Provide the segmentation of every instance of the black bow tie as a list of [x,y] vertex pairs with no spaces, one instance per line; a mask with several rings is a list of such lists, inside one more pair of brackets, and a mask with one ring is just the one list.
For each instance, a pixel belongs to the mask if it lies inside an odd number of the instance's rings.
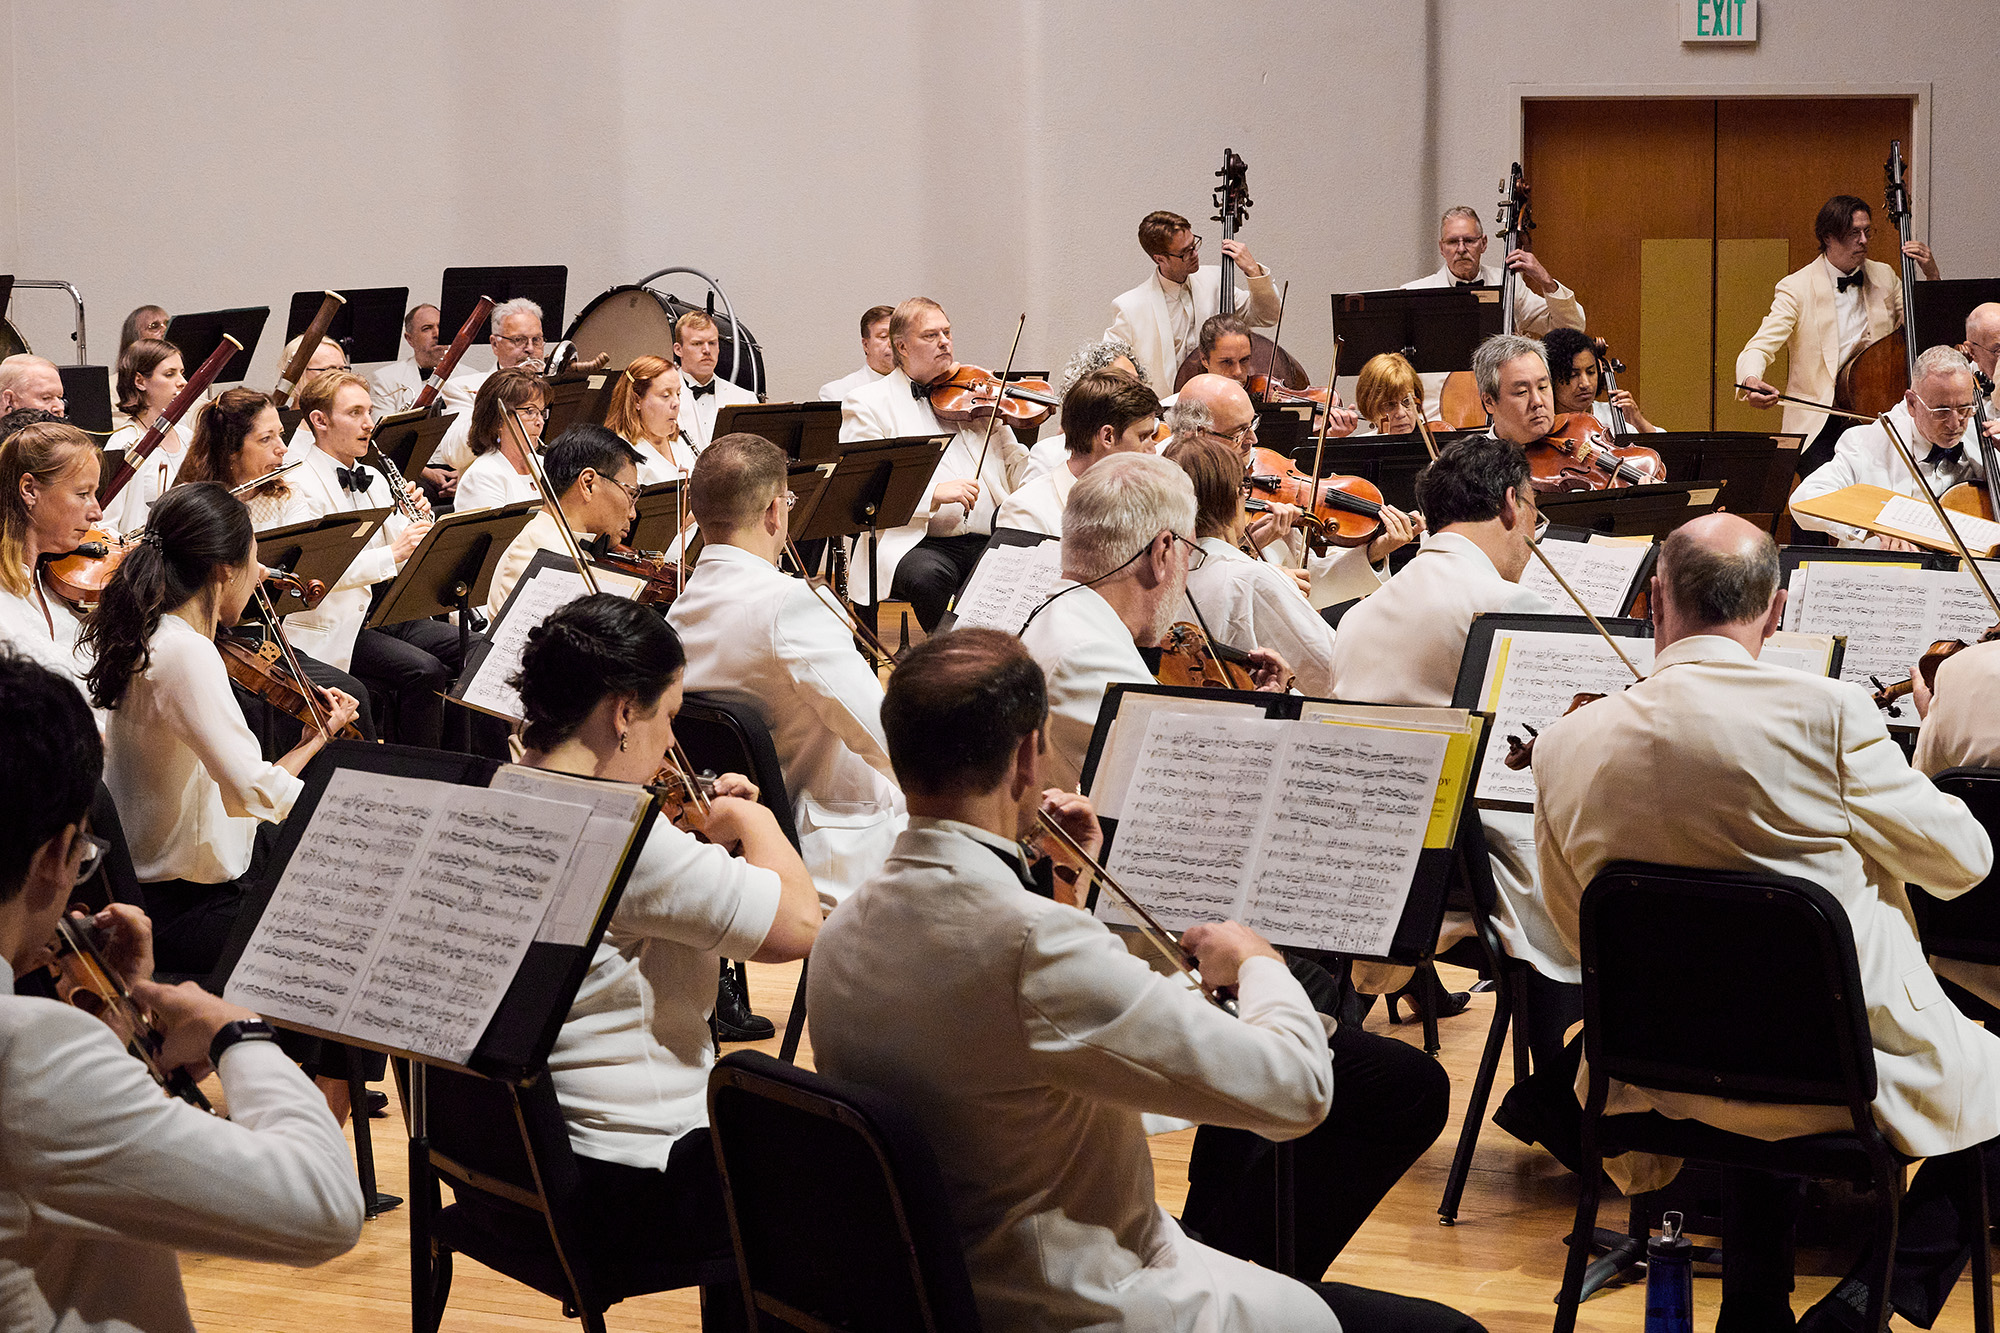
[[715,382],[712,378],[707,384],[697,384],[690,382],[688,386],[692,397],[697,398],[713,394],[715,387]]
[[375,475],[366,467],[358,465],[350,469],[337,466],[335,470],[338,481],[343,490],[358,493],[365,493],[371,485]]
[[932,386],[911,381],[911,395],[914,400],[927,400]]
[[1488,285],[1484,278],[1472,280],[1454,280],[1454,287],[1471,289],[1484,288]]
[[1956,468],[1963,462],[1964,456],[1963,442],[1949,446],[1933,446],[1926,460],[1934,471],[1941,471],[1947,467]]
[[1836,276],[1837,293],[1844,293],[1850,288],[1864,285],[1866,271],[1862,268],[1857,268],[1852,274]]

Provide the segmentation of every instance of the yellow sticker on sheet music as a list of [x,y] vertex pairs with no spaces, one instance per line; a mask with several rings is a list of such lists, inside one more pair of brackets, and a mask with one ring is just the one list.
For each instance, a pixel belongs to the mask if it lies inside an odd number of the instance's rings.
[[1511,635],[1498,636],[1494,645],[1490,662],[1488,690],[1480,710],[1489,713],[1496,712],[1504,681],[1508,658],[1513,642]]

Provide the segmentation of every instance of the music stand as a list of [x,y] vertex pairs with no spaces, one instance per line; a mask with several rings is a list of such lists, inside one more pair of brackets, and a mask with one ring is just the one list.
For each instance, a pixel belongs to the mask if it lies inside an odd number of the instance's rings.
[[[515,266],[446,268],[443,272],[440,289],[441,330],[455,331],[462,325],[481,296],[490,296],[496,305],[524,296],[541,306],[544,331],[554,340],[554,331],[562,328],[568,269],[565,265]],[[472,336],[474,344],[488,342],[492,331],[490,318],[480,324]]]
[[368,619],[367,628],[380,628],[457,611],[462,663],[468,653],[473,609],[487,600],[492,577],[503,553],[540,507],[539,499],[496,508],[442,516],[427,532]]
[[1670,481],[1684,483],[1723,481],[1729,486],[1733,512],[1777,515],[1785,512],[1804,436],[1796,434],[1726,431],[1690,431],[1634,434],[1619,438],[1621,443],[1651,447],[1661,454]]
[[[266,531],[257,535],[257,560],[265,567],[294,574],[303,580],[318,580],[330,590],[347,570],[392,510],[383,508],[325,514],[319,518]],[[309,609],[292,593],[288,591],[272,595],[273,606],[281,616]]]
[[216,383],[239,382],[244,378],[270,313],[270,307],[247,307],[172,316],[164,338],[179,350],[186,365],[199,366],[220,345],[225,334],[235,337],[242,348],[228,360],[216,378]]
[[371,443],[380,454],[389,458],[407,478],[416,476],[429,462],[439,444],[456,419],[457,413],[434,414],[429,410],[417,410],[391,414],[383,418],[372,434]]
[[[1261,404],[1257,410],[1256,426],[1257,446],[1283,453],[1288,453],[1303,446],[1311,447],[1317,438],[1312,423],[1314,412],[1312,405],[1276,404]],[[1330,437],[1327,442],[1329,451],[1340,440]]]
[[1617,536],[1652,536],[1663,538],[1682,524],[1715,511],[1727,483],[1718,480],[1688,484],[1659,484],[1537,496],[1539,510],[1548,521]]
[[73,424],[90,433],[108,435],[114,429],[108,367],[88,365],[66,365],[57,368],[62,382],[65,401],[65,417]]
[[1471,288],[1423,288],[1336,294],[1331,297],[1333,328],[1339,342],[1336,376],[1354,376],[1375,354],[1402,353],[1419,373],[1464,370],[1470,366],[1472,353],[1479,343],[1501,330],[1500,289],[1490,287]]
[[16,280],[13,274],[0,275],[0,319],[4,319]]
[[[345,348],[350,364],[394,361],[400,354],[402,330],[410,290],[405,286],[358,289],[340,289],[337,294],[344,298],[324,336]],[[325,289],[293,293],[286,321],[286,342],[302,334],[310,325],[324,301]]]
[[547,383],[545,408],[548,414],[544,429],[544,438],[552,442],[571,426],[580,423],[602,426],[607,420],[612,396],[621,371],[607,369],[567,373]]
[[1959,346],[1965,339],[1965,318],[1975,306],[1989,302],[2000,302],[2000,277],[1918,282],[1912,289],[1913,312],[1909,315],[1910,335],[1915,338],[1914,348],[1919,352],[1935,345]]
[[952,437],[942,434],[875,441],[850,441],[847,453],[837,461],[807,525],[793,534],[795,540],[830,539],[868,535],[869,605],[878,605],[882,591],[877,585],[876,559],[880,530],[898,528],[909,522],[928,492],[929,483]]
[[842,414],[839,402],[816,402],[732,404],[720,408],[714,428],[715,438],[734,431],[757,435],[781,447],[791,461],[812,464],[838,459],[844,450],[839,438]]

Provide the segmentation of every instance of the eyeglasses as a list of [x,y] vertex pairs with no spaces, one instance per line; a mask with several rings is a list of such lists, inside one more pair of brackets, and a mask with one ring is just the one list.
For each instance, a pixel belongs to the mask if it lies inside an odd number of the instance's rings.
[[1185,262],[1193,259],[1198,255],[1203,243],[1204,237],[1199,234],[1192,234],[1191,242],[1181,250],[1166,252],[1166,257]]
[[1257,438],[1256,424],[1253,420],[1227,433],[1206,428],[1205,433],[1216,439],[1226,442],[1240,449],[1244,444]]
[[74,876],[73,885],[80,886],[90,879],[98,870],[110,849],[110,843],[96,835],[85,832],[79,838],[85,849]]
[[642,492],[642,486],[628,484],[611,477],[604,477],[605,480],[625,491],[631,501],[635,503]]
[[1487,238],[1483,235],[1466,238],[1451,238],[1442,240],[1441,244],[1444,249],[1451,250],[1471,250],[1476,249],[1486,244]]
[[1941,420],[1969,418],[1976,412],[1978,404],[1976,400],[1970,403],[1933,406],[1927,403],[1922,397],[1912,391],[1912,396],[1916,397],[1920,404],[1935,417]]
[[548,409],[540,407],[529,407],[525,408],[512,409],[517,416],[527,420],[546,421],[550,415]]
[[1177,533],[1170,533],[1174,541],[1186,544],[1188,548],[1187,567],[1190,573],[1202,567],[1206,560],[1208,554],[1207,550],[1194,541]]
[[799,498],[795,492],[788,490],[785,493],[786,510],[790,511],[795,509]]
[[496,333],[493,336],[496,341],[508,343],[518,350],[525,350],[532,347],[537,348],[547,345],[544,335],[501,335]]
[[1966,346],[1984,351],[1991,355],[2000,356],[2000,342],[1988,343],[1983,343],[1968,339]]

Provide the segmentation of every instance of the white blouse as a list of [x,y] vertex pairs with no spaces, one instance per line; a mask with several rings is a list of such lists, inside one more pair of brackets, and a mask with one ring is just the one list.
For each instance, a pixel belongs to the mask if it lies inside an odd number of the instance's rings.
[[495,448],[475,458],[461,475],[453,500],[453,512],[466,513],[537,498],[539,493],[532,476],[518,472],[500,449]]
[[239,878],[249,867],[257,821],[279,823],[289,813],[303,786],[298,778],[264,758],[233,694],[219,651],[197,629],[176,615],[164,615],[150,643],[150,661],[135,677],[107,723],[104,779],[118,808],[139,882],[179,880],[211,884]]
[[666,451],[651,441],[628,441],[641,456],[638,472],[639,485],[648,486],[682,478],[691,473],[697,454],[684,435],[669,443]]
[[[120,534],[127,533],[143,526],[151,506],[172,484],[192,438],[181,423],[176,425],[146,459],[141,460],[133,476],[105,509],[104,521]],[[129,421],[108,438],[104,446],[106,452],[130,450],[147,431],[135,421]]]
[[31,582],[31,592],[24,597],[0,587],[0,641],[72,681],[87,695],[84,678],[92,661],[87,652],[78,651],[77,639],[82,627],[80,619],[61,600],[47,596],[39,582]]

